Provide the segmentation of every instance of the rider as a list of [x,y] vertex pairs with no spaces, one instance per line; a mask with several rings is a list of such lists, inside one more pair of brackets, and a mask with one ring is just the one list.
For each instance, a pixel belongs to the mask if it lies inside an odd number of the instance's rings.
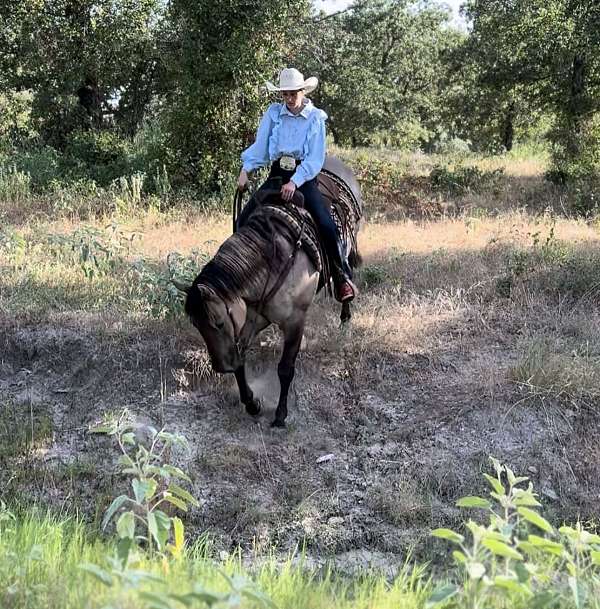
[[[305,94],[314,90],[318,84],[317,78],[312,77],[305,80],[302,74],[294,68],[287,68],[280,71],[278,87],[267,81],[267,89],[272,92],[281,92],[284,103],[275,103],[269,106],[261,120],[254,143],[241,153],[243,166],[238,179],[238,188],[245,191],[248,181],[248,173],[271,163],[269,178],[282,177],[281,198],[290,202],[297,188],[303,195],[305,206],[315,221],[332,267],[332,273],[336,290],[336,298],[341,302],[353,300],[357,290],[349,277],[349,269],[344,256],[340,237],[336,225],[326,207],[317,185],[316,179],[324,164],[326,151],[325,112],[315,107]],[[251,211],[251,206],[246,206],[240,220],[244,220]],[[260,188],[268,187],[268,180]]]

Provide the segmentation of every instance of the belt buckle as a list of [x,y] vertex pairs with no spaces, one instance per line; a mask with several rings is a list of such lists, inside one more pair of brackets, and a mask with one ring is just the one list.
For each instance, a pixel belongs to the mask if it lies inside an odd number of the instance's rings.
[[281,168],[286,171],[294,171],[296,167],[296,162],[293,156],[282,156],[279,160],[279,164]]

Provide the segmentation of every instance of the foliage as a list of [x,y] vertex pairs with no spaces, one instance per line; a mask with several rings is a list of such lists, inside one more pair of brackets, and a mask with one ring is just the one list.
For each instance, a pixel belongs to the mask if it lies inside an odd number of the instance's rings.
[[551,134],[553,142],[555,167],[568,179],[581,172],[573,169],[579,166],[586,172],[595,161],[587,158],[596,147],[596,135],[590,127],[595,115],[600,111],[600,60],[596,49],[600,43],[600,5],[592,0],[574,3],[567,0],[538,0],[507,3],[502,0],[470,0],[467,4],[467,14],[473,24],[466,52],[476,66],[476,83],[508,100],[514,114],[520,100],[526,100],[527,106],[535,112],[549,112],[553,118],[555,126]]
[[160,57],[157,50],[165,4],[157,0],[126,0],[116,3],[111,0],[87,1],[74,3],[67,0],[55,2],[25,0],[17,3],[5,2],[0,3],[0,43],[3,49],[0,66],[7,88],[33,90],[32,118],[33,125],[46,141],[61,147],[72,130],[102,128],[114,121],[129,133],[139,124],[155,90]]
[[135,172],[135,163],[134,153],[131,142],[115,133],[108,131],[77,131],[68,136],[62,161],[65,171],[73,177],[90,179],[100,186],[107,186],[113,181]]
[[475,166],[467,166],[459,165],[452,169],[447,166],[435,165],[432,169],[429,176],[431,183],[433,189],[439,191],[447,193],[453,196],[460,196],[470,192],[481,192],[486,189],[497,187],[499,180],[503,177],[504,171],[502,168],[489,171],[484,171]]
[[[119,462],[122,474],[131,477],[132,494],[116,497],[107,510],[102,523],[103,530],[118,515],[116,530],[120,540],[119,555],[123,564],[127,564],[130,551],[142,541],[150,553],[156,551],[177,557],[181,555],[183,548],[183,523],[179,518],[170,516],[163,510],[170,505],[187,513],[189,505],[198,506],[196,498],[174,481],[179,480],[191,482],[189,476],[170,462],[174,448],[187,448],[187,442],[183,436],[156,429],[150,426],[137,426],[132,423],[128,411],[124,411],[117,417],[109,418],[91,430],[94,433],[105,433],[115,438],[122,453]],[[174,543],[168,543],[171,536]]]
[[199,270],[208,260],[208,256],[198,250],[192,250],[189,256],[184,256],[178,252],[169,252],[166,267],[157,267],[141,257],[133,262],[129,271],[129,275],[132,280],[132,288],[145,304],[148,313],[151,317],[160,319],[178,316],[183,310],[183,303],[181,293],[175,286],[174,281],[190,285],[194,277],[198,274]]
[[598,215],[600,208],[600,175],[586,176],[573,180],[568,184],[567,193],[571,202],[571,208],[575,215],[588,218]]
[[469,609],[486,606],[536,607],[561,606],[572,603],[576,607],[583,607],[598,591],[598,568],[600,564],[600,536],[586,531],[579,522],[574,527],[562,526],[557,531],[539,512],[540,504],[530,482],[524,487],[528,477],[517,477],[509,467],[492,458],[496,476],[484,475],[490,487],[490,499],[474,496],[461,498],[456,506],[472,509],[484,510],[489,515],[489,523],[483,526],[469,519],[466,525],[471,541],[467,542],[465,536],[449,529],[436,529],[431,535],[451,542],[459,548],[451,554],[465,577],[462,586],[447,585],[434,592],[430,604],[434,605],[452,599],[451,606]]
[[8,90],[0,94],[0,141],[5,141],[15,144],[22,140],[26,140],[32,137],[30,116],[31,112],[32,95],[30,91],[22,91]]
[[[184,527],[181,518],[168,515],[169,506],[187,512],[190,507],[200,504],[178,481],[191,482],[189,476],[181,469],[170,462],[175,449],[188,447],[184,436],[146,426],[137,425],[132,422],[129,412],[125,410],[117,417],[107,417],[103,423],[91,429],[92,433],[105,433],[116,438],[121,454],[119,461],[121,473],[131,477],[132,492],[115,498],[105,513],[102,525],[103,530],[114,519],[118,541],[115,554],[107,556],[108,570],[93,563],[84,563],[79,566],[107,587],[119,586],[137,592],[140,600],[151,609],[166,609],[202,605],[221,608],[238,607],[242,598],[250,599],[259,607],[274,607],[273,603],[247,579],[240,575],[222,574],[230,590],[224,593],[209,590],[197,581],[189,591],[183,593],[169,590],[165,579],[135,566],[141,563],[139,548],[142,543],[151,558],[157,553],[166,559],[183,560],[185,548]],[[158,591],[142,588],[145,583],[159,584],[162,589]]]
[[268,100],[264,92],[264,80],[273,79],[298,46],[298,24],[309,15],[310,3],[306,0],[301,0],[292,4],[284,0],[270,0],[259,3],[249,3],[242,0],[219,0],[209,3],[197,3],[186,0],[176,0],[171,3],[172,47],[174,52],[169,58],[169,78],[173,85],[168,93],[165,107],[170,141],[176,153],[175,167],[168,169],[187,181],[200,185],[208,192],[221,192],[226,179],[239,168],[239,151],[253,140],[259,117],[266,108]]
[[136,237],[136,233],[125,235],[115,223],[108,227],[110,231],[108,238],[105,231],[92,226],[83,225],[69,234],[57,234],[49,235],[47,240],[50,250],[59,259],[66,259],[71,261],[79,267],[87,279],[92,279],[98,275],[103,275],[113,271],[124,264],[123,255],[129,251],[133,241]]
[[314,95],[316,101],[329,113],[329,126],[337,143],[354,146],[359,145],[380,144],[414,148],[430,139],[436,118],[440,77],[444,70],[442,57],[446,50],[456,44],[457,39],[447,27],[448,15],[443,10],[423,2],[416,12],[408,1],[362,0],[354,3],[352,11],[319,20],[312,29],[305,51],[299,60],[321,79],[321,84]]
[[378,265],[368,265],[361,269],[360,275],[362,283],[364,284],[365,289],[370,289],[384,283],[385,281],[389,279],[389,275],[385,267]]
[[31,195],[31,178],[29,174],[22,171],[18,170],[16,166],[12,166],[4,167],[0,165],[0,200],[15,204],[23,203]]
[[13,261],[21,261],[26,251],[28,245],[27,241],[21,233],[9,227],[5,227],[0,230],[0,251]]

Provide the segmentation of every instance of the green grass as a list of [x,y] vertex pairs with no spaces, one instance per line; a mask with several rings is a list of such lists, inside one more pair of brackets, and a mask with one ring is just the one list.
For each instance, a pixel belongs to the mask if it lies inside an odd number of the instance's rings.
[[[165,580],[164,585],[153,583],[129,587],[121,582],[109,587],[79,568],[82,563],[91,563],[106,568],[106,557],[115,551],[114,543],[93,537],[78,519],[42,514],[32,510],[0,523],[0,607],[15,609],[71,609],[111,607],[133,608],[150,606],[139,598],[138,591],[169,592],[183,594],[197,584],[212,592],[225,592],[228,584],[222,574],[244,576],[250,580],[280,608],[320,609],[373,608],[382,609],[423,607],[432,589],[424,568],[402,565],[396,578],[390,582],[383,575],[367,573],[352,579],[337,575],[331,570],[308,570],[300,556],[291,556],[282,562],[273,558],[247,569],[236,554],[221,560],[211,558],[211,547],[203,539],[187,550],[181,559],[143,558],[135,567]],[[239,607],[261,606],[246,598]],[[220,606],[239,606],[234,603]],[[172,607],[184,607],[175,603]]]

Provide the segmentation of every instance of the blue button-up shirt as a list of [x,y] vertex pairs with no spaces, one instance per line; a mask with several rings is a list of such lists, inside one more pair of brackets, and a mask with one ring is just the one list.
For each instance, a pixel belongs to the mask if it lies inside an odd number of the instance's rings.
[[325,112],[315,107],[310,100],[305,99],[303,108],[299,114],[295,115],[287,109],[285,103],[273,103],[263,115],[257,133],[255,142],[242,152],[241,159],[245,170],[250,171],[267,165],[285,155],[301,161],[291,179],[298,187],[317,176],[323,166],[326,152],[326,140],[325,121],[327,117]]

